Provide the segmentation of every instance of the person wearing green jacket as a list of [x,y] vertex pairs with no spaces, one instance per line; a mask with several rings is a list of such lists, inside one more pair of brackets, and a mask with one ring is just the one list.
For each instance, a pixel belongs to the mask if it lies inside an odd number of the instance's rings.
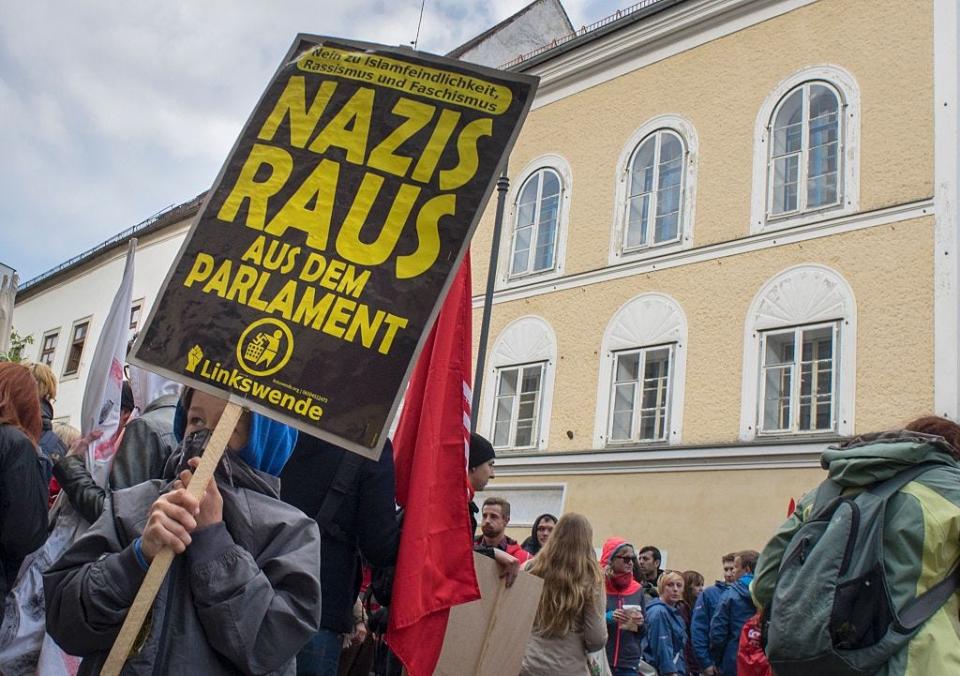
[[[889,499],[883,532],[884,566],[891,599],[897,608],[942,580],[960,559],[960,425],[943,418],[928,416],[913,421],[902,430],[864,435],[822,453],[821,463],[832,479],[844,487],[844,495],[854,494],[920,463],[935,463],[942,466],[923,473]],[[960,592],[956,592],[921,628],[907,646],[893,656],[878,674],[882,676],[923,676],[933,674],[960,674]],[[768,606],[772,600],[783,555],[792,537],[810,515],[816,491],[810,491],[800,501],[795,512],[779,529],[761,553],[751,591],[757,609]]]

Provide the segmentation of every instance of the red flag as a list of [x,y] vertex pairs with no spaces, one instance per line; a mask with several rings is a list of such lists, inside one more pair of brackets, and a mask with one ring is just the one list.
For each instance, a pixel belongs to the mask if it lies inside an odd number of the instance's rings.
[[417,363],[406,394],[398,428],[394,438],[397,500],[405,511],[389,617],[387,641],[412,676],[432,675],[441,652],[450,607],[480,598],[473,562],[466,475],[469,444],[472,314],[470,262],[469,252],[454,280]]

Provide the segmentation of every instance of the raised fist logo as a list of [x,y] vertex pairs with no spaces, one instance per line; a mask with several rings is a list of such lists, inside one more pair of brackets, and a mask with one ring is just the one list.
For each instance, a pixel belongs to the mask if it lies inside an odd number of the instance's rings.
[[193,373],[203,357],[203,351],[199,345],[195,345],[188,353],[187,362],[187,370],[192,373]]

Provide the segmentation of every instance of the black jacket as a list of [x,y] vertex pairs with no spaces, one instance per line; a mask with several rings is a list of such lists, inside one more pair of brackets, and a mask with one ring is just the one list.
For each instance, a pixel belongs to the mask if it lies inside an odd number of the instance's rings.
[[[333,521],[347,538],[333,536],[321,527],[321,550],[322,628],[345,634],[353,629],[352,608],[360,588],[359,553],[375,568],[395,565],[399,540],[399,529],[395,515],[395,498],[393,452],[391,443],[387,441],[379,462],[364,459],[357,474],[353,493],[344,497]],[[281,474],[281,499],[314,518],[320,511],[342,460],[349,452],[339,447],[301,432],[293,454]]]
[[45,480],[49,482],[52,472],[52,467],[65,455],[67,450],[63,443],[55,433],[52,428],[53,409],[51,403],[45,399],[40,400],[42,428],[42,433],[39,444],[42,455],[42,461],[41,465]]
[[43,544],[47,533],[47,506],[48,490],[42,472],[40,459],[31,440],[16,428],[10,425],[0,425],[0,599],[6,596],[7,591],[12,587],[23,559]]
[[[177,445],[173,430],[173,421],[178,399],[176,395],[166,395],[158,398],[145,409],[143,415],[130,421],[126,427],[109,473],[110,490],[118,490],[163,477],[164,467]],[[53,474],[77,511],[91,524],[97,520],[102,512],[107,491],[95,482],[88,469],[82,456],[64,456],[54,465]]]

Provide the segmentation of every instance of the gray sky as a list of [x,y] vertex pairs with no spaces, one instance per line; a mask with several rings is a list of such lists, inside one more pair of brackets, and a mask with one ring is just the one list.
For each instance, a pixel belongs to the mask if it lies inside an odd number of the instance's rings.
[[[23,282],[173,204],[183,202],[208,189],[254,104],[298,32],[332,35],[388,44],[408,44],[416,35],[421,0],[280,1],[226,0],[167,0],[163,2],[0,0],[0,261],[17,269]],[[418,48],[443,54],[526,6],[529,0],[427,0]],[[612,0],[563,0],[574,26],[589,24],[631,3]]]

